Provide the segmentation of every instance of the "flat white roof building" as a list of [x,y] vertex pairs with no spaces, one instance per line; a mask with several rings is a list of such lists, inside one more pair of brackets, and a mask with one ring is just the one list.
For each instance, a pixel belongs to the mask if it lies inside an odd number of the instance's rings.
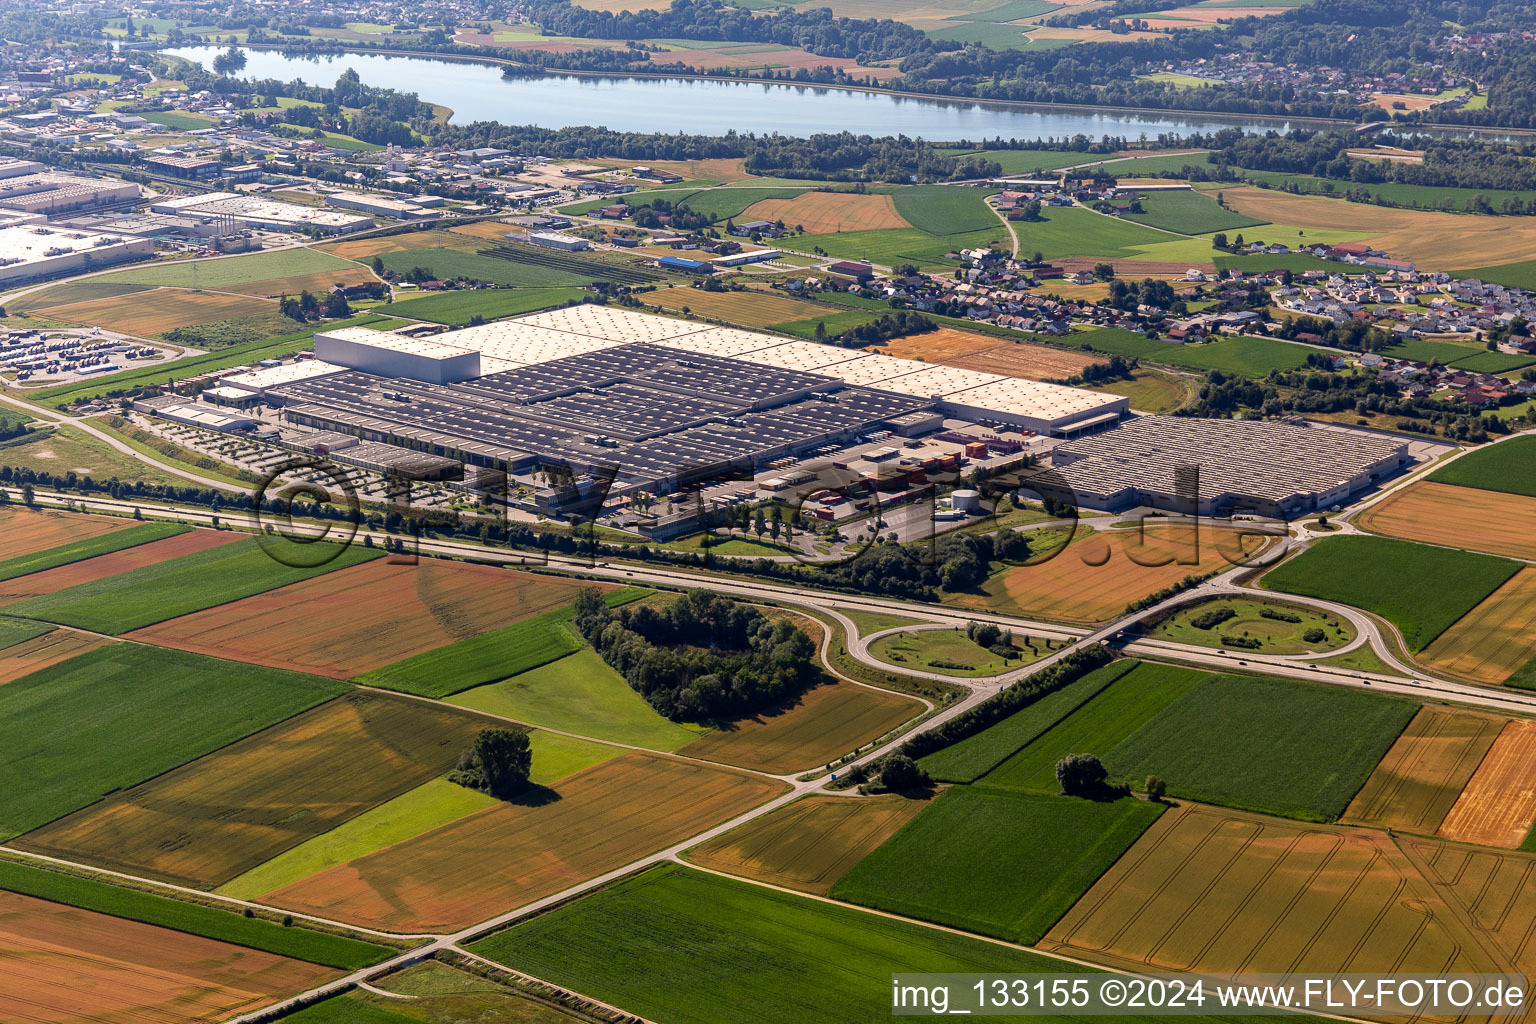
[[317,359],[308,359],[250,371],[223,378],[220,382],[221,386],[236,388],[263,395],[270,388],[305,380],[315,379],[345,371],[347,367]]
[[938,366],[913,361],[919,368],[914,371],[887,380],[878,386],[885,390],[921,397],[939,397],[1012,379],[998,375],[942,365]]
[[132,238],[31,224],[0,228],[0,282],[8,283],[91,270],[153,254],[153,242],[144,238]]
[[828,369],[828,375],[836,377],[849,384],[888,389],[884,387],[884,382],[929,368],[929,364],[913,360],[902,359],[881,354],[868,354],[861,359],[838,364]]
[[404,377],[428,383],[445,384],[476,378],[481,375],[480,353],[475,350],[428,339],[412,339],[359,327],[349,327],[317,333],[314,337],[316,356],[319,360],[385,377]]
[[439,342],[477,351],[507,368],[541,363],[611,347],[620,343],[600,338],[591,338],[538,326],[528,321],[498,321],[474,326],[435,336]]
[[400,220],[421,220],[439,218],[441,214],[426,209],[416,202],[371,194],[344,192],[339,192],[326,196],[326,204],[336,207],[359,210],[369,214]]
[[58,172],[41,172],[0,179],[0,207],[31,213],[54,214],[136,199],[140,196],[139,186],[131,182],[77,176]]
[[778,337],[732,328],[717,328],[707,329],[657,342],[664,346],[703,355],[712,355],[724,357],[737,357],[783,344],[785,339]]
[[307,227],[335,233],[357,230],[371,226],[374,222],[370,217],[227,192],[214,192],[209,194],[173,197],[156,202],[150,208],[152,212],[195,216],[228,217],[244,226],[280,230],[294,230]]
[[848,349],[805,341],[794,341],[788,343],[760,349],[735,357],[759,365],[766,365],[810,372],[824,372],[825,368],[862,358],[867,354],[857,349]]
[[640,313],[625,309],[593,304],[583,304],[549,311],[522,318],[520,322],[581,335],[623,343],[646,342],[659,343],[669,339],[706,330],[707,325],[687,321]]
[[954,415],[997,420],[1041,433],[1075,433],[1112,424],[1129,412],[1129,399],[1122,396],[1107,395],[1076,388],[1016,378],[1004,378],[995,382],[945,395],[941,404]]

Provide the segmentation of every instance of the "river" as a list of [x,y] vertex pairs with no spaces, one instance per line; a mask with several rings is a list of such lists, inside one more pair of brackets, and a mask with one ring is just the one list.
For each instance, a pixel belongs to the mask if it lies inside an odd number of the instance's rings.
[[[902,96],[846,89],[740,81],[550,74],[503,79],[499,66],[483,63],[373,54],[287,56],[276,50],[252,50],[240,77],[331,85],[345,68],[353,68],[365,84],[416,93],[423,100],[453,109],[452,122],[494,121],[554,128],[588,125],[623,131],[717,135],[732,131],[800,137],[844,130],[877,136],[901,134],[935,140],[973,140],[996,137],[1037,139],[1113,135],[1133,139],[1168,132],[1214,131],[1231,125],[1251,130],[1285,129],[1286,123],[1238,116],[1071,109]],[[210,65],[217,47],[170,48],[162,52]]]

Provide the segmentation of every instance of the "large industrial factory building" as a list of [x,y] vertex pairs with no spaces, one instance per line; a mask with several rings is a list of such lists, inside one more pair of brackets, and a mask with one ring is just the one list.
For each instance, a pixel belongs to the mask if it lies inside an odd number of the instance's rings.
[[264,389],[266,400],[281,404],[288,423],[406,447],[516,476],[554,465],[613,479],[615,491],[670,490],[679,484],[737,473],[909,420],[913,413],[931,412],[1001,428],[1068,438],[1113,425],[1128,412],[1126,398],[600,306],[582,305],[415,340],[353,327],[315,335],[316,366],[303,380]]

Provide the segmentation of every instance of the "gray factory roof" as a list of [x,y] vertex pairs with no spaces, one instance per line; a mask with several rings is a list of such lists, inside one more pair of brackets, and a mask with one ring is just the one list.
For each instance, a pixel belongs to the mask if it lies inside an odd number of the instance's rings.
[[1384,460],[1397,460],[1407,442],[1359,432],[1303,427],[1271,422],[1161,416],[1134,417],[1114,429],[1061,444],[1052,453],[1055,470],[1071,487],[1085,494],[1112,494],[1127,488],[1171,494],[1175,491],[1175,472],[1182,467],[1198,466],[1200,495],[1241,495],[1284,503],[1295,495],[1326,493],[1376,469]]
[[446,386],[386,379],[356,370],[272,388],[293,413],[324,427],[397,438],[468,456],[514,463],[531,456],[591,465],[615,464],[621,479],[658,479],[684,470],[702,472],[736,460],[750,460],[868,426],[927,406],[913,397],[855,388],[822,376],[679,351],[642,343],[596,351]]

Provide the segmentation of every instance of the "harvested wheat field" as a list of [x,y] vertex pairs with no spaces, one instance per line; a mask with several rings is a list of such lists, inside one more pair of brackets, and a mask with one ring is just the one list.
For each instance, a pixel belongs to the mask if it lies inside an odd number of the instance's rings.
[[370,270],[361,267],[353,268],[340,268],[316,273],[256,281],[238,286],[241,291],[249,295],[276,298],[287,295],[295,296],[305,291],[323,295],[337,285],[348,286],[367,283],[378,280]]
[[737,292],[711,292],[690,288],[657,289],[645,295],[645,300],[667,310],[678,311],[686,307],[696,314],[749,328],[760,328],[822,316],[833,316],[839,311],[829,307],[751,289]]
[[1418,656],[1419,660],[1440,670],[1469,680],[1490,684],[1502,683],[1536,656],[1536,569],[1527,568],[1520,571],[1440,635]]
[[750,206],[738,219],[742,221],[761,220],[773,222],[782,221],[790,227],[803,227],[807,233],[814,234],[912,227],[897,211],[891,196],[879,194],[840,193],[811,191],[790,199],[764,199]]
[[22,848],[190,886],[212,888],[453,768],[460,754],[492,720],[456,708],[389,695],[355,691],[36,830],[16,842]]
[[1398,843],[1447,901],[1461,906],[1488,938],[1491,945],[1512,960],[1514,969],[1529,974],[1536,971],[1536,899],[1536,855],[1518,852],[1496,851],[1423,839],[1402,839]]
[[34,597],[55,593],[74,586],[238,541],[245,538],[240,534],[198,529],[189,532],[67,564],[0,583],[0,607]]
[[875,351],[897,357],[914,359],[1002,375],[1038,380],[1066,378],[1081,372],[1084,368],[1105,361],[1092,355],[1042,346],[1004,341],[996,337],[954,328],[941,328],[938,330],[909,336],[886,343]]
[[1242,214],[1279,225],[1304,229],[1363,232],[1370,242],[1395,258],[1446,268],[1487,266],[1490,251],[1499,253],[1499,262],[1519,262],[1536,258],[1536,223],[1508,223],[1506,218],[1387,208],[1322,197],[1296,195],[1275,189],[1240,187],[1223,189],[1226,206]]
[[1536,532],[1530,528],[1536,521],[1536,497],[1420,480],[1367,510],[1355,522],[1365,529],[1386,535],[1525,559],[1536,559]]
[[946,595],[946,603],[1003,614],[1027,615],[1071,623],[1097,623],[1120,615],[1128,604],[1190,576],[1225,568],[1262,549],[1268,540],[1202,524],[1196,540],[1190,527],[1150,523],[1143,529],[1078,532],[1080,539],[1036,564],[1005,568],[975,590]]
[[1434,834],[1504,727],[1507,719],[1427,705],[1421,709],[1381,761],[1346,810],[1340,821]]
[[795,706],[779,713],[764,714],[719,728],[677,750],[679,754],[780,775],[818,767],[873,740],[922,711],[924,705],[916,699],[852,683],[840,682],[821,686],[806,693]]
[[222,1020],[310,988],[338,976],[336,971],[259,951],[0,890],[0,963],[4,964],[5,985],[0,985],[0,1020],[46,1024],[71,1024],[85,1020],[99,1024],[178,1024]]
[[1186,803],[1164,814],[1051,930],[1040,945],[1044,950],[1083,955],[1116,967],[1225,974],[1241,972],[1471,972],[1497,970],[1497,962],[1384,833],[1305,824]]
[[1506,725],[1437,832],[1441,838],[1511,849],[1519,847],[1536,821],[1536,721],[1516,720]]
[[369,237],[332,243],[317,247],[322,250],[347,259],[366,261],[374,256],[406,251],[439,247],[474,252],[484,247],[482,240],[470,235],[448,231],[431,231],[427,232],[410,232],[398,235]]
[[[1401,109],[1412,112],[1423,111],[1442,101],[1435,95],[1378,92],[1370,94],[1370,98],[1373,103],[1385,110]],[[1394,104],[1402,104],[1401,108],[1395,108]],[[1350,156],[1356,155],[1351,151]]]
[[263,901],[360,925],[399,931],[444,931],[460,928],[538,899],[618,867],[740,813],[781,793],[782,785],[769,779],[631,752],[561,780],[552,792],[536,790],[520,801],[502,803],[383,850],[330,869],[265,895]]
[[114,518],[18,508],[0,508],[0,533],[6,540],[4,558],[9,559],[40,552],[67,544],[108,534],[135,525],[132,521]]
[[1262,18],[1290,12],[1295,9],[1290,6],[1266,6],[1257,2],[1251,7],[1193,5],[1159,12],[1142,19],[1152,29],[1185,29],[1248,17]]
[[577,581],[515,572],[489,566],[425,559],[413,567],[377,559],[276,590],[169,620],[128,634],[129,639],[257,664],[346,679],[456,641],[483,634],[572,601],[583,584]]
[[32,673],[116,641],[60,627],[43,635],[6,648],[0,652],[0,684],[9,683]]
[[926,801],[890,794],[871,797],[811,796],[771,812],[688,852],[687,859],[704,867],[824,896],[845,873],[929,805]]
[[153,336],[179,327],[277,312],[276,303],[264,298],[176,288],[157,288],[148,291],[53,307],[41,312],[50,319],[102,327],[112,331],[143,337]]

